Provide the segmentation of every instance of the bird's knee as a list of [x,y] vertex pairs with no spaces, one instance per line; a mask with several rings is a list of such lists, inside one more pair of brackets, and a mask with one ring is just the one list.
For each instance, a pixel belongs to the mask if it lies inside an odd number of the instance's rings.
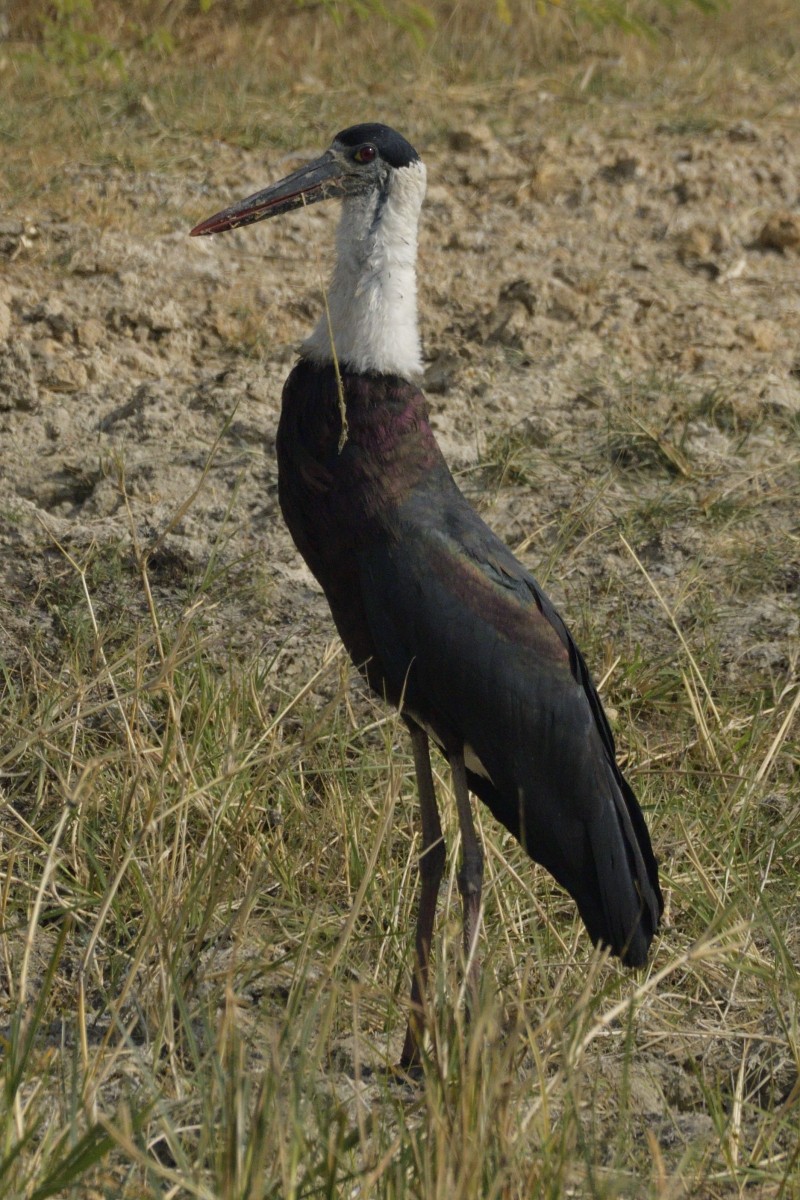
[[479,850],[465,858],[458,874],[458,883],[461,894],[464,898],[480,894],[482,888],[483,870],[483,852]]

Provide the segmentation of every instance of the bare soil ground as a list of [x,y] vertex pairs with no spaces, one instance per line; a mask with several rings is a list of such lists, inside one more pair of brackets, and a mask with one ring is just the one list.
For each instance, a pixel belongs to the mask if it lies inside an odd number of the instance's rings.
[[[574,1102],[578,1129],[595,1130],[612,1166],[618,1096],[624,1092],[638,1150],[650,1159],[649,1194],[739,1195],[745,1176],[755,1195],[795,1195],[798,1041],[797,822],[800,812],[796,731],[800,635],[800,94],[796,62],[779,75],[737,65],[708,95],[703,69],[667,63],[628,81],[625,63],[595,57],[488,87],[455,82],[424,98],[383,91],[370,101],[345,88],[293,140],[299,153],[319,151],[342,125],[377,118],[399,127],[424,155],[429,179],[420,250],[420,299],[433,425],[463,489],[550,592],[570,622],[604,691],[663,866],[670,903],[653,970],[668,968],[664,986],[641,992],[637,1058],[594,1052],[618,1018],[602,1016],[573,1042],[589,1055],[582,1102],[553,1091],[554,1112]],[[289,170],[291,130],[252,149],[180,128],[143,87],[128,98],[123,128],[154,145],[174,137],[181,153],[151,169],[115,157],[64,155],[48,190],[20,197],[0,216],[0,653],[10,694],[30,680],[39,696],[63,682],[73,714],[97,698],[78,687],[70,656],[95,654],[101,687],[111,688],[113,655],[150,618],[196,641],[207,664],[271,674],[264,723],[312,679],[334,635],[324,600],[284,530],[277,504],[274,441],[282,382],[320,306],[338,213],[331,203],[217,238],[188,239],[191,224]],[[326,787],[303,756],[314,714],[369,732],[382,714],[334,664],[282,726],[281,740],[313,806]],[[72,770],[30,766],[31,731],[47,724],[32,704],[16,711],[2,759],[8,790],[7,829],[76,794]],[[366,1049],[339,1027],[323,1071],[331,1094],[378,1106],[380,1093],[351,1083],[360,1054],[374,1057],[384,1014],[372,998]],[[246,1037],[253,1070],[269,1057],[255,1030],[264,1015],[276,1026],[295,966],[263,995],[254,966],[241,992],[257,1012]],[[275,934],[269,907],[254,914],[240,955],[277,959],[300,935]],[[734,953],[691,967],[694,940],[744,921]],[[577,1194],[646,1194],[614,1174],[610,1192],[567,1169],[557,1178]],[[536,920],[573,918],[569,905],[540,878]],[[243,854],[241,910],[250,912],[259,841]],[[492,967],[508,1003],[521,968],[514,955]],[[287,801],[266,775],[260,828]],[[227,949],[215,943],[208,979],[224,977]],[[402,1032],[402,1011],[385,1037],[389,1059]],[[576,926],[560,947],[587,952]],[[769,920],[758,907],[778,878]],[[313,79],[302,96],[303,114],[316,102]],[[20,973],[13,945],[6,957],[9,979]],[[408,846],[393,854],[398,887]],[[91,774],[100,760],[96,748],[82,762]],[[500,865],[493,889],[511,887]]]
[[[503,96],[502,132],[491,132],[492,103],[465,107],[458,99],[443,132],[397,120],[423,152],[431,178],[421,246],[421,313],[435,426],[449,460],[502,535],[540,572],[548,559],[555,513],[580,507],[594,532],[611,521],[631,536],[677,611],[689,569],[713,585],[731,672],[789,668],[798,635],[795,507],[800,379],[798,158],[796,94],[772,86],[740,107],[769,113],[755,120],[732,111],[721,119],[664,116],[662,101],[561,102],[532,83]],[[112,544],[172,526],[161,544],[174,572],[202,569],[222,537],[224,558],[257,575],[271,596],[255,624],[235,593],[217,617],[226,636],[281,640],[304,611],[305,671],[318,651],[305,635],[328,636],[324,605],[282,528],[276,505],[273,445],[282,382],[319,305],[338,213],[331,204],[221,238],[189,241],[183,213],[199,217],[288,170],[287,156],[211,144],[199,147],[201,166],[167,175],[65,163],[65,193],[109,210],[146,208],[154,220],[140,233],[69,220],[72,205],[5,216],[1,227],[0,362],[3,503],[13,523],[5,528],[3,650],[10,657],[53,617],[32,586],[43,552],[52,564],[53,537],[73,547]],[[607,543],[584,530],[580,591],[595,604],[593,578],[607,573],[609,547],[645,604],[648,590],[617,538]],[[655,531],[631,526],[650,505],[665,514]],[[330,131],[314,129],[302,150],[323,147]],[[556,592],[575,585],[556,565],[551,585]],[[186,513],[173,519],[196,488],[214,446],[210,468]]]

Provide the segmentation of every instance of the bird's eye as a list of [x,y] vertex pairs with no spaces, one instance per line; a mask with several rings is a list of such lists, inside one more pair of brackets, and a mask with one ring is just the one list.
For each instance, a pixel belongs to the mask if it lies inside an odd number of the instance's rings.
[[374,160],[377,155],[377,150],[374,145],[368,144],[355,151],[353,157],[356,162],[363,163],[368,163]]

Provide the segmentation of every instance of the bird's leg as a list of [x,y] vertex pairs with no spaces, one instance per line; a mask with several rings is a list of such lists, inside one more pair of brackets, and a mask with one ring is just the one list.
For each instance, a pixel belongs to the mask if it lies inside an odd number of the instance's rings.
[[416,937],[415,958],[411,994],[411,1010],[400,1065],[406,1068],[419,1062],[419,1048],[423,1026],[424,1006],[433,929],[439,888],[445,864],[445,848],[437,806],[430,760],[428,736],[422,728],[409,720],[408,724],[411,740],[421,812],[422,832],[422,848],[419,862],[421,881],[421,888]]
[[462,841],[463,859],[458,878],[463,907],[464,950],[467,963],[467,977],[473,1005],[477,1002],[480,974],[480,967],[477,950],[483,871],[483,851],[473,825],[463,749],[448,754],[451,769]]

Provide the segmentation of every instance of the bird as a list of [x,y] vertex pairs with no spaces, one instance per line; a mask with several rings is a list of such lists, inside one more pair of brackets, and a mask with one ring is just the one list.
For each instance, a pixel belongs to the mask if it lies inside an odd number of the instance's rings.
[[421,815],[420,884],[409,1016],[399,1066],[418,1069],[423,1053],[430,960],[438,895],[446,858],[431,765],[431,740],[449,762],[461,838],[460,888],[466,977],[471,1004],[478,998],[483,849],[473,821],[470,793],[478,797],[495,817],[573,898],[591,939],[631,967],[643,967],[663,910],[657,863],[642,810],[617,761],[614,737],[586,663],[562,618],[535,579],[471,506],[456,484],[432,430],[427,402],[419,384],[423,363],[417,305],[417,234],[426,187],[426,169],[418,152],[402,135],[382,123],[359,123],[337,133],[326,151],[279,181],[205,219],[191,230],[192,236],[216,234],[331,198],[341,199],[335,263],[324,310],[284,385],[276,441],[280,509],[297,548],[323,590],[345,649],[374,692],[399,710],[409,732]]

